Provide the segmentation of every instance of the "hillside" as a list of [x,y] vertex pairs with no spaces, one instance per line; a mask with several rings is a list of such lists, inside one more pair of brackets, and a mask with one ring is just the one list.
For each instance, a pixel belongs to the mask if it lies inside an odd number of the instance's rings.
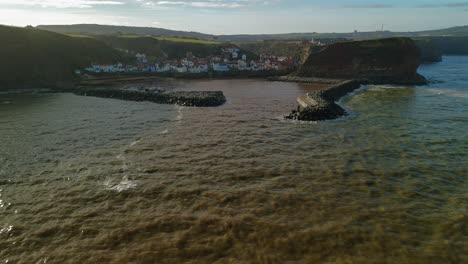
[[[216,44],[210,44],[195,42],[167,40],[162,40],[152,37],[140,37],[132,36],[130,37],[126,36],[122,37],[114,36],[93,36],[93,38],[106,44],[114,48],[143,53],[156,60],[164,60],[168,59],[170,60],[181,59],[187,56],[189,52],[194,56],[201,58],[213,55],[217,55],[221,54],[221,49],[224,45],[220,43]],[[245,54],[250,58],[257,58],[257,55],[247,50],[241,50],[241,54]]]
[[468,55],[468,36],[464,36],[466,37],[431,37],[427,38],[435,42],[440,47],[442,54],[447,55]]
[[311,53],[305,62],[300,68],[296,75],[303,77],[313,77],[339,79],[349,79],[366,80],[375,83],[388,83],[392,84],[396,83],[403,84],[424,83],[424,78],[416,73],[420,63],[420,54],[419,49],[410,38],[385,38],[380,39],[345,42],[333,44],[326,47],[319,51]]
[[360,39],[379,38],[399,36],[410,37],[433,36],[468,36],[468,26],[451,27],[451,28],[433,30],[410,32],[377,31],[363,32],[335,33],[319,33],[315,32],[303,33],[269,34],[248,34],[226,35],[214,35],[195,32],[177,31],[159,28],[140,27],[113,26],[90,24],[78,24],[76,25],[39,25],[37,28],[64,34],[99,35],[111,35],[115,36],[124,35],[152,36],[163,37],[188,37],[207,40],[216,39],[220,41],[237,42],[246,42],[262,40],[309,40],[315,38],[341,38]]
[[271,40],[269,41],[263,41],[243,42],[235,43],[241,48],[259,54],[263,53],[263,54],[279,56],[284,56],[293,58],[297,61],[303,61],[307,56],[310,45],[309,43],[304,43],[301,41],[283,41]]
[[112,63],[118,61],[128,61],[132,59],[124,54],[108,46],[101,42],[91,38],[75,38],[47,31],[40,30],[32,28],[18,28],[14,27],[0,26],[0,36],[2,40],[0,45],[0,89],[13,89],[27,87],[35,88],[56,86],[63,82],[69,82],[73,80],[74,76],[74,70],[88,66],[93,62],[108,63]]
[[151,37],[127,37],[105,36],[95,36],[95,39],[115,48],[129,50],[137,52],[144,53],[148,56],[158,59],[179,59],[184,58],[187,54],[187,52],[191,52],[195,57],[205,57],[209,55],[221,53],[221,45],[205,44],[186,42],[181,42],[166,40],[161,40]]
[[338,38],[361,39],[383,38],[392,37],[406,37],[451,36],[468,36],[468,26],[459,26],[450,28],[434,30],[410,32],[375,31],[365,32],[334,33],[297,33],[277,34],[247,35],[249,34],[237,35],[226,35],[218,36],[219,39],[224,41],[241,42],[264,40],[308,40],[316,38]]
[[38,25],[37,28],[63,34],[91,35],[109,35],[113,36],[126,35],[151,36],[166,37],[187,37],[203,39],[208,39],[212,37],[212,35],[195,32],[177,31],[159,28],[143,27],[112,26],[110,25],[84,24],[78,24],[74,25]]

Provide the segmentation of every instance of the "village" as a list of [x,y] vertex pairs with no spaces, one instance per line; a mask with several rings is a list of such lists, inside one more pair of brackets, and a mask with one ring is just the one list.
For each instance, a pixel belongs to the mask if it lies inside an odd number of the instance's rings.
[[[133,54],[136,58],[136,63],[132,64],[125,64],[121,63],[113,64],[94,64],[84,69],[85,73],[128,73],[151,72],[162,73],[166,72],[181,73],[201,73],[212,72],[247,71],[259,72],[258,71],[276,71],[289,69],[295,67],[296,63],[293,59],[286,57],[280,57],[260,54],[258,59],[251,59],[245,54],[240,54],[241,50],[235,46],[227,45],[221,49],[221,54],[217,55],[213,55],[203,58],[194,57],[191,52],[187,52],[186,57],[179,60],[167,60],[162,62],[149,59],[146,54],[140,53]],[[76,70],[75,74],[82,74],[82,70]],[[132,53],[127,50],[122,50],[127,53]]]

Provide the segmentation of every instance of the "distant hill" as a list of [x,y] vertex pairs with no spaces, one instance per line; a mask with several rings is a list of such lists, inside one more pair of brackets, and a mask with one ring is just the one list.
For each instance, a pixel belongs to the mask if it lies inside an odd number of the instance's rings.
[[401,32],[381,31],[361,32],[339,33],[297,33],[275,34],[250,34],[228,35],[214,35],[195,32],[177,31],[159,28],[143,27],[110,26],[106,25],[86,24],[78,24],[76,25],[41,25],[36,27],[38,28],[64,34],[102,35],[114,35],[112,36],[125,35],[154,36],[159,37],[188,37],[207,40],[216,39],[220,41],[239,42],[245,42],[263,40],[309,40],[313,38],[341,38],[360,39],[379,38],[399,36],[410,37],[433,36],[468,36],[468,26],[462,26],[443,29],[412,32]]
[[213,35],[206,34],[195,32],[177,31],[159,28],[143,27],[112,26],[110,25],[84,24],[77,24],[73,25],[40,25],[35,28],[52,31],[57,33],[68,34],[91,35],[109,35],[113,36],[126,35],[150,36],[167,37],[187,37],[203,39],[210,39]]
[[411,32],[403,32],[381,31],[362,32],[340,33],[298,33],[276,34],[254,35],[226,35],[218,36],[218,39],[225,41],[242,42],[262,40],[307,40],[325,38],[337,38],[360,39],[385,38],[392,37],[412,37],[435,36],[468,36],[468,26],[460,26],[445,29]]
[[102,42],[91,38],[75,38],[47,31],[31,28],[23,28],[0,26],[0,36],[1,40],[0,45],[0,90],[4,89],[28,87],[36,88],[47,87],[52,87],[64,82],[71,82],[74,77],[74,69],[83,68],[89,65],[93,62],[108,63],[112,63],[118,61],[127,61],[132,60],[128,55],[110,47]]

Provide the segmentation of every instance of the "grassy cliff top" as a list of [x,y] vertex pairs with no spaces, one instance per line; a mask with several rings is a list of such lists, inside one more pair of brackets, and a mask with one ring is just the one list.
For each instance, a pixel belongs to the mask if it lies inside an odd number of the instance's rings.
[[345,45],[349,45],[364,48],[368,48],[389,47],[399,47],[409,45],[414,45],[413,41],[409,38],[403,37],[393,37],[389,38],[383,38],[373,39],[359,40],[347,42],[341,42],[347,44]]

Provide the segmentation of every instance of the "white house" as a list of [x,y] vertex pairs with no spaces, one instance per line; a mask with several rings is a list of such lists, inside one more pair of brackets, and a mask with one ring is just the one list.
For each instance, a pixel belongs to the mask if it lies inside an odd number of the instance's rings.
[[228,65],[222,65],[217,63],[213,63],[212,65],[213,71],[224,72],[226,72],[230,70]]
[[238,60],[238,69],[242,71],[249,70],[251,69],[248,66],[247,62],[244,60]]

